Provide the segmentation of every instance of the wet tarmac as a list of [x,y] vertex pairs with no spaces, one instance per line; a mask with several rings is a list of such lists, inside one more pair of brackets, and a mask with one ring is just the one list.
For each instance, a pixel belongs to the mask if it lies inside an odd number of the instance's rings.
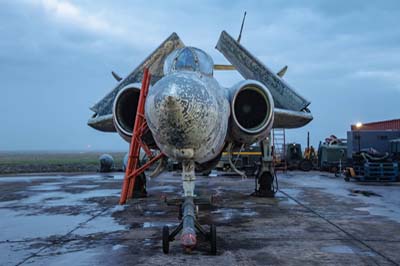
[[213,177],[198,177],[196,194],[203,199],[212,195],[216,198],[215,206],[201,206],[199,212],[199,222],[205,225],[213,223],[217,225],[218,239],[218,256],[209,256],[209,243],[199,239],[199,246],[190,254],[184,254],[179,241],[171,242],[170,255],[163,255],[161,247],[161,230],[164,225],[175,227],[178,223],[178,208],[165,203],[164,198],[171,199],[179,197],[181,190],[180,176],[173,173],[165,173],[148,181],[148,198],[134,199],[124,206],[117,205],[123,176],[119,173],[109,175],[37,176],[0,177],[0,265],[243,265],[400,265],[400,184],[374,184],[348,183],[329,174],[294,172],[279,175],[279,191],[274,199],[256,198],[249,196],[254,189],[254,180],[231,176],[225,176],[213,171]]

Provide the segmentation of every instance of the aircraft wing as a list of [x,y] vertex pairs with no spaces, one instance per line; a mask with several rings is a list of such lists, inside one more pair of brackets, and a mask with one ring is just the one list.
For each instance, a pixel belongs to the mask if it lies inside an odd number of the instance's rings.
[[286,109],[276,108],[274,110],[274,119],[273,128],[298,128],[303,126],[309,123],[313,118],[313,117],[310,112],[302,111],[294,111]]
[[152,75],[151,83],[153,84],[163,77],[163,64],[167,55],[168,55],[174,50],[185,46],[176,33],[172,33],[162,44],[125,78],[120,81],[113,90],[91,108],[90,109],[95,112],[94,116],[88,121],[88,125],[98,130],[108,132],[115,132],[115,130],[112,119],[112,106],[116,96],[121,89],[132,83],[141,83],[144,67],[148,67]]
[[116,132],[116,130],[114,126],[113,117],[113,115],[112,114],[100,115],[96,114],[91,118],[89,119],[88,124],[90,126],[100,131],[107,132]]
[[297,111],[303,110],[311,103],[301,96],[282,79],[278,75],[273,72],[247,50],[243,46],[230,36],[227,32],[223,31],[220,36],[219,40],[216,47],[239,72],[244,78],[257,80],[265,85],[270,91],[274,99],[276,107]]
[[274,128],[291,128],[300,127],[310,122],[313,118],[307,107],[310,103],[285,82],[284,80],[267,67],[227,33],[228,32],[223,31],[215,48],[220,51],[225,57],[238,71],[245,79],[254,79],[264,84],[270,91],[274,99],[275,107],[275,119]]

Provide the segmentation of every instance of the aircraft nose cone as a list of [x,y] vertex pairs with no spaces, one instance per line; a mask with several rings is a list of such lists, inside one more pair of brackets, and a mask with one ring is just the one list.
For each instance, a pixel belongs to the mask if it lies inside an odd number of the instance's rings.
[[160,104],[161,107],[167,111],[171,112],[172,111],[178,111],[180,108],[180,99],[175,96],[167,95],[162,101]]
[[146,117],[149,127],[158,143],[179,149],[194,149],[204,143],[210,136],[218,119],[218,107],[216,99],[208,90],[206,85],[201,80],[194,77],[180,74],[166,76],[162,79],[151,88],[146,103]]

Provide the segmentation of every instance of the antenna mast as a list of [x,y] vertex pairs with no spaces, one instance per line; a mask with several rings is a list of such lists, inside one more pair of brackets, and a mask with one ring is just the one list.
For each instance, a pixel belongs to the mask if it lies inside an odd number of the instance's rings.
[[245,10],[244,14],[241,26],[240,32],[238,37],[237,42],[240,43],[242,33],[243,29],[246,16],[246,12],[247,13]]

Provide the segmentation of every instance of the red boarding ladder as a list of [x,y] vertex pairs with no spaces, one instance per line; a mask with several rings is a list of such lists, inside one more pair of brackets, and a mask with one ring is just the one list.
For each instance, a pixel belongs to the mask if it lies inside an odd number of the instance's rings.
[[[140,175],[156,161],[164,156],[162,152],[156,156],[152,153],[147,145],[143,142],[141,138],[143,133],[149,130],[144,114],[145,101],[147,96],[150,84],[151,75],[148,68],[144,68],[144,73],[137,109],[134,126],[133,133],[131,140],[129,155],[122,189],[119,204],[125,204],[127,200],[133,197],[134,190],[136,178]],[[148,156],[149,160],[147,163],[140,167],[139,162],[140,148],[142,148]]]

